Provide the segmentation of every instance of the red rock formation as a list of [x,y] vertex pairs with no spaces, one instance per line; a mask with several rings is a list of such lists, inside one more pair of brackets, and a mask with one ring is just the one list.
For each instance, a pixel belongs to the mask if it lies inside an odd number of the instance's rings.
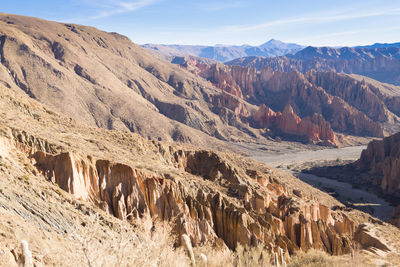
[[379,48],[375,49],[361,48],[353,48],[345,47],[337,49],[328,47],[309,47],[293,55],[266,58],[264,57],[246,57],[236,59],[227,63],[229,65],[237,65],[261,69],[268,66],[274,70],[284,72],[299,71],[304,73],[311,70],[316,70],[320,72],[354,73],[370,77],[381,82],[400,85],[400,63],[399,56],[400,48]]
[[225,71],[225,66],[221,64],[216,64],[208,66],[207,67],[207,68],[201,71],[199,74],[201,76],[212,82],[214,85],[222,90],[238,97],[243,98],[243,95],[240,86],[236,83],[231,75]]
[[253,119],[259,127],[267,128],[268,127],[276,123],[277,113],[272,110],[272,109],[268,107],[264,104],[262,104],[259,108],[256,113],[253,114]]
[[284,134],[299,136],[304,137],[308,140],[314,142],[321,142],[326,145],[333,146],[338,146],[338,144],[335,135],[328,122],[326,122],[321,114],[315,114],[311,117],[306,117],[302,119],[296,115],[290,105],[286,106],[282,113],[280,112],[276,113],[268,107],[261,105],[257,112],[253,115],[253,119],[259,127],[268,128],[272,128]]
[[315,85],[324,88],[325,91],[331,95],[339,97],[344,100],[349,104],[366,114],[367,116],[375,121],[382,122],[387,122],[390,115],[385,103],[385,97],[381,94],[379,90],[363,81],[358,81],[346,75],[333,72],[322,72],[310,71],[305,74],[306,79]]
[[268,68],[263,68],[259,70],[238,66],[228,66],[220,64],[203,65],[201,70],[195,73],[210,81],[217,87],[236,96],[240,97],[253,104],[259,105],[264,104],[277,110],[282,110],[287,104],[291,104],[301,117],[314,117],[314,121],[319,121],[313,113],[321,114],[323,118],[331,124],[332,128],[338,131],[351,133],[351,134],[383,137],[383,130],[380,124],[371,120],[388,121],[389,113],[383,102],[370,87],[348,77],[344,78],[337,74],[325,75],[312,72],[305,75],[297,72],[284,73],[280,72],[275,72]]

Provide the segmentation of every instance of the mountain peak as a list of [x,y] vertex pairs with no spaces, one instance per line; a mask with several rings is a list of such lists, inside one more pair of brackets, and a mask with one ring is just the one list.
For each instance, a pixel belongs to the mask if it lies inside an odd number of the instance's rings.
[[285,43],[279,40],[277,40],[273,38],[268,41],[260,45],[260,47],[275,47],[283,45],[285,45]]
[[302,46],[294,43],[286,43],[276,39],[273,38],[271,39],[265,43],[264,43],[259,46],[260,48],[271,49],[278,49],[291,50],[295,50],[296,52],[301,49],[305,47]]

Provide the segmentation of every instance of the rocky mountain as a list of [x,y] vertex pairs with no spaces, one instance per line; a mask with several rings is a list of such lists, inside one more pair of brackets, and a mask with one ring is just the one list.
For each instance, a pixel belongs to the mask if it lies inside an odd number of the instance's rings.
[[[159,243],[166,245],[151,253],[154,257],[146,260],[164,259],[164,252],[174,243],[179,246],[180,235],[190,236],[190,242],[197,247],[214,244],[213,248],[205,252],[208,257],[220,253],[225,255],[239,244],[253,246],[262,243],[270,253],[276,251],[286,260],[297,251],[320,250],[335,255],[350,253],[356,245],[364,249],[374,250],[383,259],[389,253],[397,253],[397,244],[392,248],[382,233],[390,232],[392,240],[399,231],[382,222],[372,223],[373,219],[365,214],[344,209],[334,198],[302,182],[291,175],[237,155],[149,140],[131,132],[113,131],[83,125],[44,106],[20,91],[0,83],[0,193],[0,224],[2,260],[7,259],[13,267],[24,255],[15,244],[21,235],[30,242],[34,264],[60,265],[78,262],[85,258],[89,264],[100,261],[109,262],[115,258],[119,262],[127,257],[133,262],[140,262],[135,256],[145,257],[157,243],[156,239],[143,239],[139,218],[149,216],[155,221],[150,234],[157,238],[156,222],[160,220],[171,223],[174,240],[170,243]],[[135,253],[131,255],[132,250],[120,251],[116,242],[134,242],[139,238],[140,242],[136,243]],[[182,265],[190,265],[178,254],[169,254],[165,259],[166,263],[177,257]],[[113,217],[129,221],[133,226],[118,223]],[[376,241],[376,231],[380,232],[380,239]],[[93,221],[93,217],[98,218],[98,222]],[[140,246],[145,241],[146,247]]]
[[[396,107],[398,92],[394,95],[386,93],[382,88],[374,86],[364,81],[360,81],[348,75],[331,72],[322,72],[310,71],[304,74],[297,72],[278,72],[266,67],[259,70],[240,66],[229,66],[218,64],[210,65],[199,63],[195,61],[187,61],[186,65],[191,64],[191,71],[210,81],[219,88],[254,105],[259,106],[259,109],[249,122],[255,127],[269,125],[285,133],[293,133],[299,119],[291,119],[292,123],[291,130],[287,131],[287,127],[280,123],[272,122],[267,118],[276,116],[275,112],[283,111],[289,104],[295,115],[293,118],[307,118],[306,121],[311,122],[313,126],[307,129],[315,129],[312,134],[306,134],[311,140],[313,135],[325,137],[323,139],[333,143],[335,142],[333,138],[326,138],[331,135],[331,128],[336,131],[355,135],[378,136],[383,136],[383,124],[396,125],[399,113]],[[298,133],[309,132],[302,129],[298,129]],[[318,119],[315,114],[323,115]],[[260,108],[261,104],[266,106]]]
[[[0,53],[1,57],[0,80],[5,86],[23,91],[31,97],[53,108],[59,112],[88,125],[110,129],[136,132],[150,139],[171,140],[201,145],[222,145],[221,141],[228,141],[265,142],[268,135],[252,118],[262,103],[249,101],[237,94],[241,89],[235,91],[216,83],[212,84],[204,79],[206,71],[201,75],[193,69],[191,73],[187,71],[189,67],[198,64],[206,66],[214,64],[212,60],[195,58],[174,58],[173,62],[187,67],[183,68],[154,57],[141,47],[134,44],[126,37],[113,33],[106,33],[90,27],[52,22],[33,18],[9,15],[0,15]],[[310,116],[299,126],[287,127],[272,125],[274,136],[286,135],[290,138],[308,142],[337,145],[332,135],[319,132],[331,132],[330,127],[319,119],[311,119],[313,112],[298,114],[303,117]],[[264,47],[277,45],[275,41]],[[273,107],[282,112],[283,107]],[[298,106],[292,106],[298,113]],[[295,128],[300,127],[297,134]],[[365,134],[361,132],[353,134]]]
[[[64,114],[90,126],[136,132],[148,138],[177,141],[200,144],[216,144],[221,140],[248,140],[263,139],[256,130],[250,128],[237,119],[233,113],[228,110],[221,116],[215,113],[213,100],[220,97],[222,92],[203,79],[163,60],[155,58],[144,49],[130,41],[127,37],[114,33],[107,33],[90,27],[52,22],[34,18],[0,14],[0,82],[6,86],[21,90],[30,96]],[[226,115],[230,117],[230,126],[225,120]],[[241,103],[247,108],[252,109],[245,104]]]
[[360,48],[344,47],[340,48],[324,47],[313,47],[309,46],[293,55],[288,55],[280,57],[268,58],[259,57],[255,56],[236,59],[226,63],[229,65],[237,65],[258,68],[268,67],[278,71],[289,72],[294,70],[299,71],[304,73],[310,70],[342,72],[350,74],[357,74],[369,77],[381,82],[400,85],[400,48],[396,47],[368,48]]
[[225,45],[207,46],[183,45],[170,45],[148,44],[143,45],[143,47],[157,52],[167,57],[168,58],[178,56],[195,56],[214,60],[224,62],[243,57],[252,56],[257,56],[270,57],[281,56],[289,54],[293,54],[304,48],[303,46],[291,43],[286,43],[273,39],[272,39],[267,42],[259,46],[252,46],[248,45],[234,46]]

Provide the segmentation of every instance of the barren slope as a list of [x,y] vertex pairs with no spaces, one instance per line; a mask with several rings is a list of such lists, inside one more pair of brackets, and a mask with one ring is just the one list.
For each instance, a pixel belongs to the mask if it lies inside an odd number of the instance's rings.
[[209,135],[224,140],[246,139],[257,138],[257,134],[240,122],[235,123],[235,127],[227,125],[219,116],[211,111],[213,97],[220,94],[221,90],[217,89],[205,81],[163,60],[155,58],[144,49],[133,43],[128,38],[115,33],[107,33],[90,27],[52,22],[34,18],[12,15],[0,14],[0,82],[5,86],[22,90],[32,97],[54,109],[85,124],[109,129],[128,130],[150,138],[158,138],[200,144],[217,143]]

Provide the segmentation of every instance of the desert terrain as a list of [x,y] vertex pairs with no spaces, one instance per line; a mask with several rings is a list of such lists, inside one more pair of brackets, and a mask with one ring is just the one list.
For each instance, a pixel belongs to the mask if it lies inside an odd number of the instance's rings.
[[78,24],[50,21],[38,18],[0,13],[0,266],[332,266],[397,266],[400,261],[400,135],[395,133],[399,129],[400,97],[397,68],[400,48],[313,48],[272,40],[260,46],[221,46],[211,50],[206,46],[137,45],[124,35]]

